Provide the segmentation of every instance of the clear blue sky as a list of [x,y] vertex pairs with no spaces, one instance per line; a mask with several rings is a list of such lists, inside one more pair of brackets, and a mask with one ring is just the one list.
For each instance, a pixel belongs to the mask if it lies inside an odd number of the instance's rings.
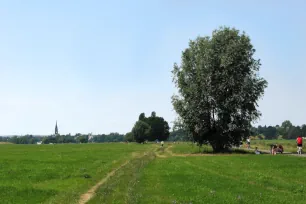
[[257,55],[262,61],[261,75],[268,80],[269,86],[259,108],[263,115],[258,124],[276,125],[287,119],[296,124],[306,123],[306,4],[304,0],[272,1],[228,1],[161,0],[143,1],[96,1],[60,0],[38,1],[31,0],[23,1],[8,0],[1,1],[0,12],[0,114],[0,135],[25,134],[50,134],[54,132],[55,121],[58,120],[60,133],[102,133],[117,132],[124,133],[131,130],[140,113],[145,112],[148,116],[153,110],[170,122],[175,116],[170,98],[175,91],[171,77],[173,62],[180,62],[181,51],[188,46],[188,41],[200,35],[211,35],[212,30],[224,25],[246,31],[250,36],[257,51]]

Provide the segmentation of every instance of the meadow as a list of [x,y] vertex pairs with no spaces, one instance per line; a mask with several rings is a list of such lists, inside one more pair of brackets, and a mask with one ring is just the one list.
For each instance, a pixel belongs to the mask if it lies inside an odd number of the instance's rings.
[[[100,181],[107,177],[95,190],[92,197],[87,203],[178,203],[182,204],[209,203],[303,203],[306,198],[304,187],[306,180],[304,173],[306,166],[306,158],[286,155],[258,155],[247,153],[241,154],[237,152],[233,154],[211,154],[210,146],[204,146],[200,150],[198,146],[187,143],[176,144],[166,143],[163,148],[156,144],[133,144],[109,143],[107,144],[76,144],[54,145],[8,145],[4,144],[0,146],[0,195],[1,203],[80,203],[80,197]],[[205,150],[210,154],[198,154]],[[114,172],[110,176],[109,172]]]
[[[284,151],[290,153],[296,154],[297,152],[297,148],[296,141],[294,140],[251,140],[251,149],[255,149],[256,146],[260,150],[270,150],[270,145],[273,144],[280,144],[284,147]],[[178,153],[192,154],[201,153],[212,153],[213,151],[210,145],[204,145],[201,147],[197,146],[197,145],[190,142],[182,142],[178,144],[175,144],[173,148],[172,149],[173,152]],[[246,143],[243,143],[243,144],[240,149],[244,149],[244,151],[247,147]],[[306,149],[306,145],[304,142],[303,147],[304,151]]]
[[168,143],[165,148],[159,148],[153,155],[146,155],[146,157],[136,159],[127,166],[123,168],[102,187],[98,190],[96,196],[88,203],[158,203],[178,203],[182,204],[209,203],[288,203],[305,203],[306,195],[304,170],[306,167],[306,159],[302,157],[295,157],[287,155],[257,155],[246,152],[242,155],[237,152],[233,154],[211,154],[211,148],[204,146],[200,151],[207,150],[209,154],[199,154],[199,146],[188,143],[172,144]]
[[37,145],[8,145],[4,144],[0,146],[0,195],[1,203],[77,203],[81,194],[85,192],[102,178],[110,171],[119,166],[125,161],[131,159],[134,155],[146,151],[152,147],[149,145],[125,144],[114,143],[110,144],[91,144]]
[[[284,147],[284,151],[286,152],[295,153],[297,152],[297,148],[296,141],[294,140],[251,140],[251,148],[259,147],[257,148],[264,150],[269,150],[271,144],[280,144]],[[303,148],[305,151],[306,147],[305,142],[304,141]]]

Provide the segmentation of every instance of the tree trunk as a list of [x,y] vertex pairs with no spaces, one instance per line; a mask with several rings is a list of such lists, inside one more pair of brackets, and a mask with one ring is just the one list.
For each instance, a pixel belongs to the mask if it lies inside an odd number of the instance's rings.
[[216,140],[214,144],[211,144],[212,148],[213,148],[213,152],[216,153],[221,153],[226,152],[227,149],[226,149],[224,144],[221,142],[217,141]]

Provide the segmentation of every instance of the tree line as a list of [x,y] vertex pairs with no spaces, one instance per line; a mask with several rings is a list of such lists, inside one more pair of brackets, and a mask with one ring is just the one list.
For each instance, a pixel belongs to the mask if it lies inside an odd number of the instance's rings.
[[296,126],[292,124],[289,120],[285,120],[281,125],[271,126],[263,126],[259,125],[258,127],[252,127],[251,131],[251,135],[252,135],[257,139],[296,139],[298,135],[299,136],[306,137],[306,124],[304,124],[300,126]]
[[65,135],[60,135],[40,136],[36,136],[30,135],[20,136],[4,137],[0,137],[0,142],[8,142],[16,144],[35,144],[38,142],[42,142],[42,144],[47,144],[54,143],[52,144],[63,143],[88,143],[93,142],[97,143],[110,142],[122,142],[126,139],[124,134],[115,133],[105,134],[94,135],[77,133],[78,134],[72,135],[69,134]]
[[160,117],[155,114],[157,113],[153,111],[150,117],[146,117],[144,113],[140,113],[138,120],[134,125],[131,132],[127,133],[125,139],[130,142],[134,141],[140,143],[142,143],[146,141],[165,141],[169,138],[170,132],[170,128],[167,121],[165,121],[163,117]]

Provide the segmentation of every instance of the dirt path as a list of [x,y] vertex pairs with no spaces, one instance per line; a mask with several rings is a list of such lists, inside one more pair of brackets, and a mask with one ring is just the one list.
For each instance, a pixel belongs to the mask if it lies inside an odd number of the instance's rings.
[[101,180],[94,186],[85,193],[80,196],[80,199],[78,203],[80,204],[84,204],[88,202],[94,195],[97,189],[102,185],[112,176],[121,168],[128,164],[130,160],[128,160],[117,168],[110,172]]
[[[157,157],[161,157],[163,158],[171,156],[185,157],[196,156],[233,156],[233,154],[205,154],[201,153],[191,154],[192,153],[186,154],[180,154],[174,153],[171,151],[172,145],[168,145],[164,150],[164,152],[168,155],[160,155]],[[289,152],[284,152],[282,155],[296,156],[301,157],[306,157],[306,154],[301,154],[303,155],[296,154]],[[259,150],[262,152],[266,154],[270,154],[270,151],[268,150]],[[253,151],[256,149],[242,149],[244,150],[249,151]],[[246,156],[249,154],[239,154],[240,155]],[[239,155],[237,154],[235,154],[235,155]]]
[[[296,156],[301,157],[306,157],[306,154],[302,154],[300,155],[296,153],[288,152],[284,152],[282,155]],[[259,150],[265,154],[270,154],[270,150]],[[243,150],[250,151],[255,151],[255,149],[251,149],[253,148],[249,149],[243,148]]]
[[[117,171],[127,165],[132,159],[146,155],[147,155],[147,153],[141,154],[137,153],[133,153],[131,159],[127,161],[122,164],[117,168],[108,173],[106,176],[95,185],[91,188],[85,193],[81,195],[78,203],[80,204],[84,204],[88,202],[95,194],[95,193],[100,186],[107,182],[109,178],[113,176]],[[179,157],[202,156],[233,156],[233,154],[186,154],[182,154],[174,153],[171,151],[172,145],[170,145],[164,148],[156,148],[156,149],[152,151],[155,153],[156,157],[161,158],[174,157],[172,156]],[[287,152],[285,152],[284,155],[295,156],[306,157],[306,154],[300,155]],[[259,150],[262,152],[270,154],[269,153],[271,152],[268,150]],[[252,151],[254,150],[252,149],[248,149]],[[240,155],[244,155],[246,154],[242,154]]]
[[146,152],[142,154],[138,153],[132,153],[132,158],[126,161],[117,168],[108,173],[104,178],[97,183],[85,193],[81,195],[79,200],[78,204],[84,204],[88,202],[95,194],[99,187],[108,181],[110,177],[112,177],[117,171],[125,166],[133,159],[144,156],[148,154],[147,152]]

